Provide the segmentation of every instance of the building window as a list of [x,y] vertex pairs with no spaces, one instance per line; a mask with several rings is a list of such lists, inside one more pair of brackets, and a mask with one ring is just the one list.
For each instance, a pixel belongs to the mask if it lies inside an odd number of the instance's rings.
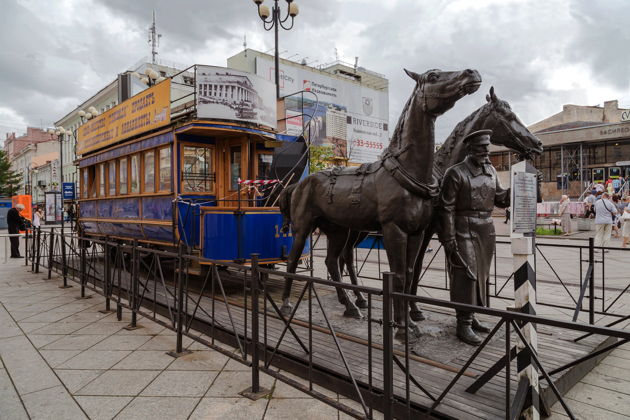
[[121,158],[119,161],[119,194],[123,195],[127,194],[128,176],[128,165],[127,158]]
[[130,160],[131,166],[131,175],[130,194],[136,194],[140,192],[140,166],[139,155],[132,155]]
[[182,187],[183,192],[213,192],[215,176],[213,172],[213,148],[202,146],[184,146],[182,173]]
[[171,177],[171,147],[167,147],[159,150],[159,191],[171,191],[172,186]]
[[105,197],[106,180],[105,173],[105,164],[103,163],[98,165],[98,186],[99,184],[98,195],[100,197]]
[[148,151],[144,153],[144,192],[149,193],[155,192],[155,155],[154,151]]
[[108,164],[108,195],[111,196],[115,196],[116,194],[116,162],[111,160]]

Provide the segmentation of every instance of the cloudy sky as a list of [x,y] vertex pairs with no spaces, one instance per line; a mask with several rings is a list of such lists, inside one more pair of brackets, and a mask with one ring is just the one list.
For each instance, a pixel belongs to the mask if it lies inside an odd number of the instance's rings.
[[[394,124],[414,84],[401,69],[406,68],[419,72],[432,68],[455,70],[470,68],[478,69],[485,81],[479,91],[459,102],[456,107],[438,120],[436,139],[445,138],[456,123],[482,104],[489,87],[494,85],[498,95],[508,100],[526,124],[531,124],[561,110],[563,104],[597,105],[611,99],[620,99],[620,105],[630,106],[630,26],[627,18],[630,14],[629,0],[297,0],[300,10],[293,31],[280,33],[280,49],[285,57],[306,58],[315,66],[335,60],[335,49],[339,58],[352,63],[357,55],[361,66],[385,75],[390,81],[390,121]],[[112,80],[120,73],[150,54],[147,35],[152,9],[156,11],[161,41],[158,58],[186,66],[197,63],[225,66],[228,57],[242,50],[243,36],[247,37],[248,47],[264,51],[273,49],[273,33],[263,31],[252,0],[0,0],[0,136],[3,141],[5,132],[24,132],[26,126],[47,127]]]

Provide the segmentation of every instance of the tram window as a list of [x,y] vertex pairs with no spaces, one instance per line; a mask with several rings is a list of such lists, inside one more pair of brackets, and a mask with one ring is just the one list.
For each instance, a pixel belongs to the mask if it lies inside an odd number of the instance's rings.
[[111,196],[115,196],[116,194],[116,162],[111,160],[108,164],[108,195]]
[[106,180],[105,175],[105,164],[103,163],[98,165],[98,186],[99,184],[98,195],[100,197],[105,197],[105,184]]
[[127,192],[128,167],[127,158],[121,158],[119,161],[119,176],[120,174],[119,181],[119,194],[123,195],[128,193]]
[[171,151],[170,147],[159,149],[159,191],[171,191]]
[[144,153],[144,187],[143,192],[149,193],[153,193],[155,190],[155,155],[154,151],[148,151]]
[[83,168],[82,171],[82,177],[81,188],[82,194],[81,194],[83,198],[88,198],[88,168]]
[[183,146],[184,151],[182,180],[183,192],[213,192],[214,188],[213,155],[213,148],[201,146]]
[[238,190],[238,179],[240,178],[241,168],[241,146],[230,147],[230,190]]
[[130,160],[131,166],[131,174],[130,193],[135,194],[140,192],[140,169],[139,167],[140,163],[138,155],[132,155]]
[[271,172],[272,163],[273,159],[273,155],[266,153],[259,153],[257,158],[258,172],[258,179],[273,179]]
[[96,168],[95,166],[91,166],[87,168],[88,174],[88,194],[89,198],[96,198],[97,194],[96,173]]

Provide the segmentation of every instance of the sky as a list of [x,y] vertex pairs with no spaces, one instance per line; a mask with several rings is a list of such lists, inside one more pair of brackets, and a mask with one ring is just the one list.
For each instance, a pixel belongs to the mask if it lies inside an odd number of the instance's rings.
[[[493,85],[498,96],[508,101],[525,124],[531,124],[560,111],[563,104],[600,105],[607,100],[618,99],[621,106],[630,107],[630,26],[627,19],[630,11],[629,0],[296,0],[300,9],[293,30],[280,32],[280,48],[283,57],[305,58],[313,67],[339,59],[353,64],[356,56],[360,66],[385,75],[390,81],[389,104],[391,126],[395,124],[415,82],[404,74],[403,67],[420,73],[433,68],[448,70],[477,69],[484,81],[479,91],[460,100],[453,109],[437,119],[436,141],[446,138],[456,123],[483,104],[489,88]],[[147,32],[155,9],[160,40],[159,59],[186,67],[195,63],[224,66],[228,57],[242,51],[245,36],[248,48],[273,52],[274,33],[264,31],[252,0],[0,0],[0,141],[4,141],[6,132],[24,133],[27,126],[48,127],[142,59],[150,56]],[[286,11],[286,1],[280,1],[281,7]]]

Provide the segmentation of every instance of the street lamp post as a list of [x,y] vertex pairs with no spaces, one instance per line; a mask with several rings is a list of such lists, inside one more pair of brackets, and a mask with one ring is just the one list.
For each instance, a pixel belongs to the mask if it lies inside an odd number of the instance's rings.
[[[279,52],[278,43],[279,29],[282,28],[286,30],[292,29],[294,23],[294,19],[298,14],[299,10],[297,5],[291,0],[285,0],[288,4],[288,9],[285,17],[283,19],[280,7],[278,4],[279,0],[275,0],[271,10],[267,6],[262,4],[265,0],[253,0],[258,8],[258,13],[260,18],[263,22],[264,29],[267,31],[274,29],[275,33],[275,78],[277,99],[281,98],[280,97],[279,70]],[[291,19],[290,25],[286,26],[284,24],[290,17]]]

